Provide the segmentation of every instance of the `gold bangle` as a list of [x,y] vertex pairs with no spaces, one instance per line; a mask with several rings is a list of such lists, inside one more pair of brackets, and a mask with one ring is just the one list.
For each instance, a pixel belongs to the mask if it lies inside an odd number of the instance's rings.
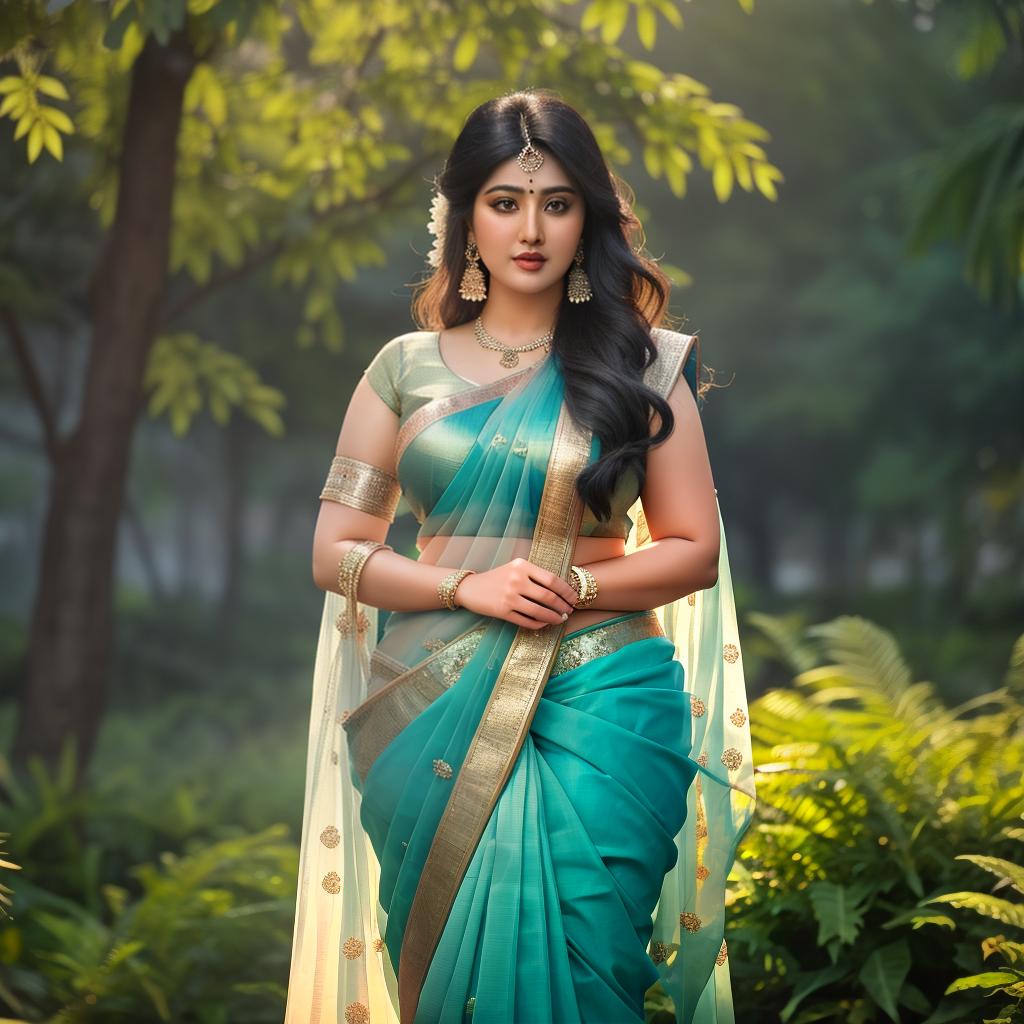
[[348,635],[353,631],[362,635],[370,623],[365,614],[358,609],[358,581],[367,560],[371,554],[380,549],[394,550],[390,545],[373,540],[365,539],[358,542],[348,550],[339,562],[337,576],[339,592],[345,601],[345,608],[336,621],[336,627],[343,636]]
[[588,568],[576,565],[571,565],[570,570],[571,577],[570,584],[577,593],[578,597],[575,607],[584,608],[592,605],[598,594],[598,587],[596,579]]
[[449,610],[455,610],[459,607],[455,604],[455,593],[459,585],[466,576],[475,573],[475,570],[466,569],[452,571],[439,582],[437,590],[442,604]]
[[332,460],[330,470],[320,496],[320,500],[328,500],[360,510],[393,523],[401,491],[400,483],[395,476],[369,463],[345,456],[335,456]]

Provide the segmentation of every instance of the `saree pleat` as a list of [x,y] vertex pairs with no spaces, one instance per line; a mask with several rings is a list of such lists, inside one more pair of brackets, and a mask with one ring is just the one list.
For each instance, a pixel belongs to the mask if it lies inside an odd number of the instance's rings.
[[678,798],[694,774],[684,727],[689,715],[689,696],[682,690],[682,673],[669,640],[653,636],[549,678],[526,743],[485,831],[452,910],[421,995],[416,1024],[462,1022],[470,999],[474,1021],[642,1022],[644,992],[658,977],[645,951],[664,874],[676,859],[675,841],[686,807]]
[[[376,611],[327,593],[315,672],[296,920],[285,1024],[448,1024],[607,1024],[642,1021],[645,992],[659,980],[675,1003],[678,1024],[733,1024],[724,932],[724,884],[755,802],[743,679],[723,527],[718,584],[657,609],[623,615],[564,636],[564,623],[533,630],[459,609],[390,614],[383,634],[354,628],[360,611],[376,624]],[[531,561],[565,578],[583,514],[574,478],[600,451],[600,442],[568,417],[557,359],[545,359],[503,388],[483,387],[444,408],[480,433],[423,521],[416,544],[430,545],[436,564],[485,570],[514,558],[517,540],[529,538]],[[666,397],[696,348],[696,338],[656,330],[659,354],[644,380]],[[435,445],[445,413],[425,406],[417,429]],[[650,540],[639,499],[630,511],[637,526],[626,553]],[[420,435],[406,430],[402,448],[407,454]]]

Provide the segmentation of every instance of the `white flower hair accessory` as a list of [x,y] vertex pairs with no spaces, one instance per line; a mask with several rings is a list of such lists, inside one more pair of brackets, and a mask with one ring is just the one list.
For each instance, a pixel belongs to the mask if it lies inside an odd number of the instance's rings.
[[426,258],[429,265],[435,268],[440,268],[445,244],[445,238],[449,207],[447,198],[441,192],[435,192],[431,205],[431,218],[427,226],[429,232],[436,236],[432,247]]

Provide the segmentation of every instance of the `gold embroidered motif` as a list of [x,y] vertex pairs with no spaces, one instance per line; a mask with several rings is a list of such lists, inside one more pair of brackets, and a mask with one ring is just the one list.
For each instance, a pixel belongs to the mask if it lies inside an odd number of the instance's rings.
[[336,848],[340,842],[340,831],[333,825],[329,825],[323,829],[320,835],[320,839],[324,846],[331,849]]
[[433,760],[433,769],[436,775],[444,779],[450,779],[453,774],[452,766],[444,760],[439,758]]
[[700,754],[697,759],[697,763],[703,767],[707,767],[708,763],[708,756],[706,752]]
[[346,1024],[369,1024],[370,1018],[369,1009],[365,1004],[358,1002],[354,1002],[347,1005],[345,1011],[345,1018]]
[[724,937],[719,951],[715,959],[715,963],[719,966],[723,965],[727,958],[727,944]]
[[496,448],[508,443],[508,439],[501,433],[497,433],[492,439],[489,446]]
[[446,646],[446,641],[439,637],[431,637],[424,640],[422,643],[423,648],[431,652],[435,652]]
[[332,460],[330,470],[320,496],[321,500],[328,500],[354,508],[393,522],[401,493],[400,483],[395,476],[370,463],[344,456],[335,456]]
[[692,716],[696,718],[703,717],[706,712],[706,705],[704,701],[694,695],[691,698],[691,710]]
[[467,1001],[465,1007],[465,1012],[469,1015],[473,1015],[475,1010],[476,996],[471,996]]
[[741,727],[747,722],[747,717],[742,708],[737,708],[730,716],[730,720],[736,727]]
[[730,643],[726,643],[723,648],[723,656],[726,661],[730,663],[733,663],[737,661],[740,653],[738,647],[734,644]]
[[322,886],[325,891],[331,894],[336,895],[340,893],[341,889],[341,882],[339,874],[335,871],[331,871],[322,879]]
[[696,828],[696,839],[704,839],[708,837],[708,831],[706,825],[698,821]]
[[669,949],[665,943],[659,942],[652,942],[651,947],[651,958],[654,964],[664,963],[668,959]]
[[515,442],[510,450],[512,454],[524,457],[528,454],[528,445],[524,442],[518,441]]
[[374,941],[374,948],[376,952],[381,953],[384,951],[384,940],[378,937]]
[[647,613],[603,626],[600,622],[594,630],[564,639],[560,642],[551,671],[552,676],[578,667],[596,658],[601,657],[630,643],[653,636],[663,636],[664,632],[652,609]]
[[347,959],[357,959],[362,955],[364,947],[363,942],[355,936],[350,936],[344,943],[342,947],[342,952]]
[[697,914],[690,912],[683,912],[680,916],[680,923],[688,932],[695,933],[702,927],[702,922],[700,918]]
[[485,629],[482,627],[474,630],[462,638],[447,645],[447,649],[438,657],[438,665],[446,686],[451,687],[459,678],[463,670],[478,648],[484,633]]
[[731,770],[735,770],[739,768],[742,763],[742,756],[739,750],[735,748],[728,748],[723,753],[721,759],[724,765]]
[[706,880],[710,874],[710,870],[704,865],[699,865],[696,869],[696,876],[697,880],[702,881]]
[[696,593],[692,593],[687,596],[687,602],[691,607],[695,606],[696,600]]

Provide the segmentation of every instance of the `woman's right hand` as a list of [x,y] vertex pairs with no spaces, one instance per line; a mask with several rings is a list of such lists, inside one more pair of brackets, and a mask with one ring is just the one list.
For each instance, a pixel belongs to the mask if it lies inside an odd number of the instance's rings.
[[505,620],[518,626],[539,629],[551,624],[565,621],[573,610],[578,597],[573,587],[559,576],[521,557],[486,571],[472,573],[463,579],[456,590],[454,599],[456,604],[478,614]]

